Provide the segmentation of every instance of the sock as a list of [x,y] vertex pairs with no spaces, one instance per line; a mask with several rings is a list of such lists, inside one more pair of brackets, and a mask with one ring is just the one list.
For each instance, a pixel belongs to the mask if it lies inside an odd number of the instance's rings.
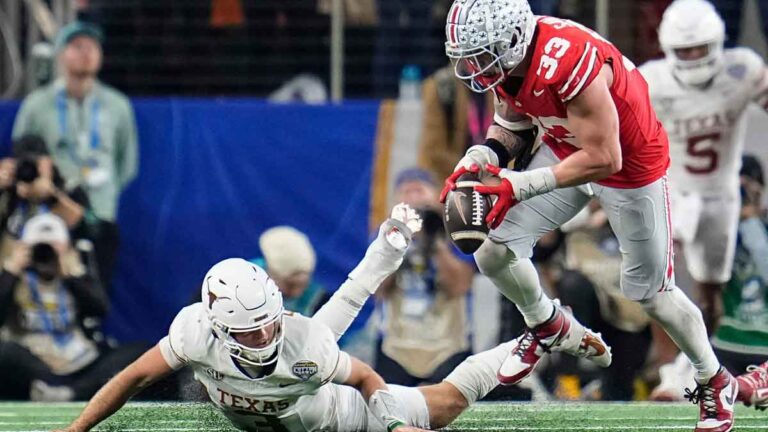
[[687,357],[695,369],[695,380],[700,383],[705,383],[719,371],[720,365],[709,342],[705,325],[700,311],[688,297],[676,286],[669,291],[658,293],[654,298],[640,302],[646,310],[661,325],[676,344]]
[[554,302],[545,295],[542,291],[538,300],[532,304],[527,306],[517,305],[518,310],[521,312],[528,327],[533,328],[549,320],[553,316],[555,309]]
[[501,365],[508,355],[516,342],[512,341],[500,345],[487,351],[482,352],[469,357],[456,367],[445,379],[445,381],[455,386],[464,397],[470,405],[485,396],[496,387],[499,383],[497,376],[497,372]]

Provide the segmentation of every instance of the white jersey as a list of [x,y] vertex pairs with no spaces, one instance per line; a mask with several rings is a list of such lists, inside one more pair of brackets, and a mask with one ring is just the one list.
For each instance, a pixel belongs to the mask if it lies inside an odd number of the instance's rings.
[[650,61],[639,68],[648,83],[652,103],[669,136],[671,164],[669,172],[671,186],[675,192],[685,193],[694,192],[704,195],[716,195],[724,192],[734,194],[738,189],[738,176],[745,136],[744,111],[752,101],[764,102],[768,81],[763,60],[752,50],[745,48],[725,49],[724,56],[724,66],[708,88],[701,90],[682,86],[676,79],[665,59]]
[[[340,362],[345,354],[341,352],[331,331],[325,325],[295,313],[286,312],[284,323],[284,341],[275,371],[262,379],[251,379],[221,344],[217,342],[202,304],[197,303],[181,310],[173,322],[168,335],[160,341],[160,348],[166,361],[171,367],[178,368],[186,365],[194,370],[195,378],[204,385],[212,402],[238,427],[247,430],[278,432],[292,432],[338,430],[339,417],[338,408],[338,387],[345,386],[327,385],[335,376]],[[364,411],[360,422],[368,421]]]

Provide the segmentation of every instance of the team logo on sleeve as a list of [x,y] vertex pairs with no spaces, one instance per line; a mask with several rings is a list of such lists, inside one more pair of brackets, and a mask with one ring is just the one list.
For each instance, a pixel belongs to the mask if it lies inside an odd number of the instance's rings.
[[214,380],[219,381],[220,381],[224,378],[223,374],[217,371],[212,368],[205,368],[205,373]]
[[736,64],[730,65],[727,69],[727,73],[732,77],[737,80],[743,80],[746,75],[747,70],[745,64]]
[[307,381],[318,372],[318,365],[314,362],[306,360],[296,362],[292,367],[292,373],[303,381]]

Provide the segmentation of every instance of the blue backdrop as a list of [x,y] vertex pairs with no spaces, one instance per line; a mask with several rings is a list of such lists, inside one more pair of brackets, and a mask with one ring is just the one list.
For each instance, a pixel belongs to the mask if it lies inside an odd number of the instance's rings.
[[[199,294],[200,281],[210,265],[223,258],[237,256],[248,258],[258,255],[258,235],[271,226],[288,223],[309,235],[318,253],[316,280],[331,290],[336,288],[363,255],[368,241],[369,190],[379,102],[350,102],[336,106],[275,105],[252,99],[136,99],[134,103],[140,139],[140,175],[122,196],[119,217],[122,241],[108,330],[121,340],[156,340],[163,336],[176,312]],[[10,146],[10,132],[18,103],[0,103],[0,150],[6,155]]]

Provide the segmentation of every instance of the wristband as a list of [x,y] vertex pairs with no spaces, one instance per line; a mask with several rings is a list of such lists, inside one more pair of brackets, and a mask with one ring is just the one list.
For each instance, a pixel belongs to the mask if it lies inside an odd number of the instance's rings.
[[492,138],[488,138],[482,145],[489,148],[497,155],[498,161],[498,166],[503,168],[506,167],[511,160],[511,156],[508,150],[501,142],[497,140]]
[[399,420],[392,420],[387,426],[387,430],[388,432],[392,432],[397,428],[402,426],[406,426],[407,425],[403,422]]
[[557,182],[553,171],[550,166],[520,173],[516,173],[514,181],[511,181],[516,199],[520,201],[526,200],[538,195],[547,193],[557,188]]

